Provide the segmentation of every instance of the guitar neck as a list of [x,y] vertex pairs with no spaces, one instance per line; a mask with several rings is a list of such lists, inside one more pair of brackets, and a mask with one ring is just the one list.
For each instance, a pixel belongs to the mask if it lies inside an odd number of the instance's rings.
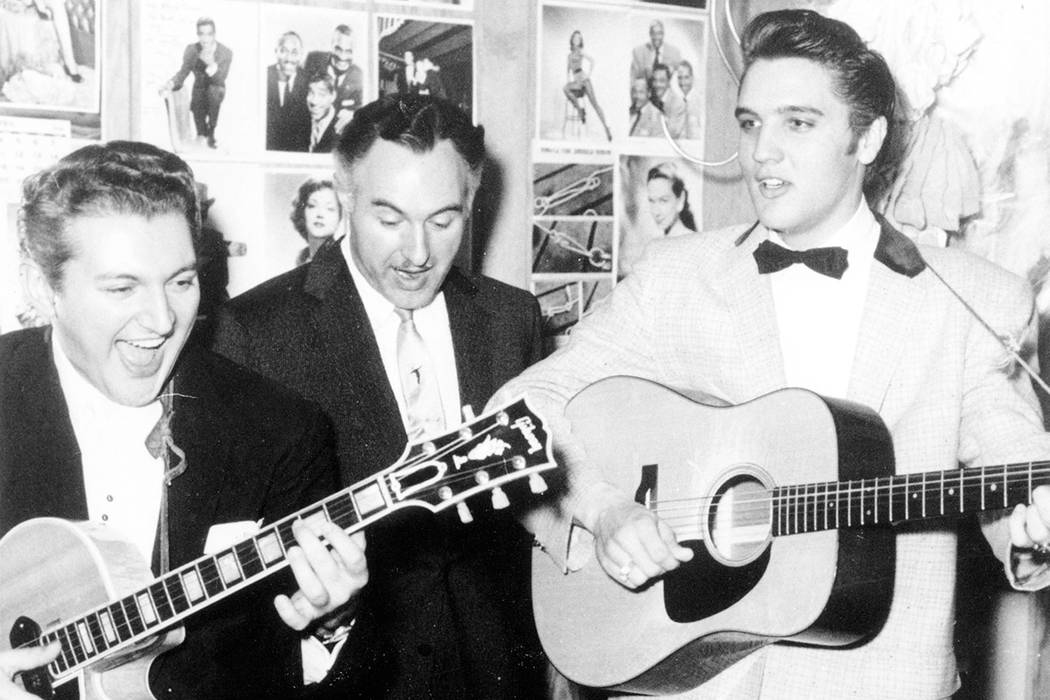
[[961,515],[989,510],[1004,509],[1029,501],[1032,490],[1037,486],[1050,483],[1050,462],[1032,462],[1027,463],[970,468],[835,482],[814,483],[777,487],[772,490],[772,510],[773,536],[779,536],[832,529],[866,526]]
[[296,544],[292,523],[303,520],[313,532],[321,532],[320,525],[328,521],[351,533],[405,506],[422,506],[434,512],[453,506],[465,509],[464,499],[487,490],[505,499],[499,485],[528,476],[531,489],[538,494],[545,487],[537,472],[555,467],[549,437],[541,418],[532,413],[523,398],[449,433],[408,447],[402,460],[382,471],[266,527],[253,536],[215,554],[208,555],[166,573],[142,589],[111,602],[69,622],[63,621],[39,636],[38,643],[61,642],[63,652],[48,666],[55,680],[66,678],[92,663],[156,635],[194,613],[288,566],[287,551]]
[[148,586],[51,630],[41,636],[40,643],[59,641],[63,651],[50,667],[55,678],[67,676],[100,659],[152,636],[213,603],[237,592],[287,566],[287,550],[297,544],[291,527],[296,520],[305,520],[316,533],[320,523],[330,521],[349,533],[359,530],[391,508],[388,486],[382,473],[341,491],[315,504],[262,529],[255,535],[215,554],[206,556],[171,571],[156,579]]

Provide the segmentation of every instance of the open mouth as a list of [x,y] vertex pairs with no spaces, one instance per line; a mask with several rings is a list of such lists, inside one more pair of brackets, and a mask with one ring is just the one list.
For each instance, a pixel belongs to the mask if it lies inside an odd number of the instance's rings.
[[166,339],[162,338],[155,339],[143,339],[118,341],[117,347],[121,357],[128,366],[142,369],[149,368],[157,362],[160,357]]

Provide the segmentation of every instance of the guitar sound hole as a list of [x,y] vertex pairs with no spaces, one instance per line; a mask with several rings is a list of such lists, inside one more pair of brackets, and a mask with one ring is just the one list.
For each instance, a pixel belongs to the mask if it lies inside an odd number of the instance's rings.
[[713,557],[726,565],[738,565],[755,560],[766,548],[771,535],[771,508],[770,493],[767,487],[752,475],[738,474],[729,478],[716,490],[707,514],[708,543]]

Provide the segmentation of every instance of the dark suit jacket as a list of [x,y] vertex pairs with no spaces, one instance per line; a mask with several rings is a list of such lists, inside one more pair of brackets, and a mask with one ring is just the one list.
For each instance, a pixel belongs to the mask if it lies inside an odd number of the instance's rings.
[[[338,138],[338,134],[335,130],[337,119],[333,118],[329,123],[316,144],[309,150],[313,153],[330,153],[336,145]],[[312,122],[308,121],[307,132],[308,138],[307,138],[308,143],[311,134]]]
[[275,65],[267,66],[267,116],[266,149],[270,150],[303,152],[308,150],[310,137],[310,115],[306,103],[306,97],[308,90],[308,77],[304,70],[299,70],[294,80],[292,90],[282,107],[278,90],[280,86],[278,69]]
[[[187,471],[173,480],[169,492],[171,566],[202,557],[207,534],[212,524],[263,519],[270,523],[338,490],[331,427],[319,410],[288,391],[209,352],[187,346],[173,372],[175,396],[172,424],[174,442],[186,453]],[[88,516],[79,450],[57,374],[46,329],[30,329],[0,336],[0,535],[28,518],[49,516],[83,521]],[[157,698],[233,698],[284,697],[302,685],[299,636],[281,623],[271,603],[275,592],[295,590],[287,569],[188,618],[186,642],[155,660],[149,676]]]
[[[539,697],[544,661],[535,639],[528,593],[528,558],[531,539],[508,517],[493,516],[486,500],[474,503],[475,524],[463,527],[451,514],[411,513],[395,522],[382,521],[368,529],[370,581],[362,607],[373,615],[382,639],[373,658],[362,660],[360,644],[343,652],[356,660],[358,675],[346,673],[342,657],[329,684],[340,693],[351,687],[367,697],[451,697],[462,698]],[[292,270],[230,301],[220,312],[218,350],[320,402],[337,427],[342,478],[353,483],[397,461],[407,439],[370,324],[337,242],[331,241],[319,249],[311,263]],[[540,315],[535,298],[520,289],[452,269],[443,287],[449,314],[462,401],[480,411],[497,388],[540,357]]]
[[194,84],[192,88],[194,92],[204,92],[208,86],[225,87],[225,82],[232,63],[233,51],[221,43],[217,43],[215,54],[215,58],[218,68],[214,75],[209,76],[206,72],[206,65],[199,57],[201,46],[199,42],[186,45],[181,67],[171,79],[173,84],[173,91],[181,89],[185,80],[192,71],[194,78]]

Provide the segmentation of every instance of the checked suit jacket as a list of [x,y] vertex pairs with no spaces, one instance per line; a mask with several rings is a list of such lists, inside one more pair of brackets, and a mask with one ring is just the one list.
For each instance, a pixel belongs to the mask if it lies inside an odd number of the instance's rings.
[[[355,692],[362,697],[439,697],[475,698],[536,697],[544,663],[532,623],[528,583],[530,539],[512,518],[492,513],[486,500],[472,503],[476,522],[465,527],[451,514],[416,513],[374,524],[367,531],[370,580],[355,629],[374,623],[382,640],[372,655],[351,637],[328,681],[334,695]],[[320,403],[337,428],[343,482],[350,485],[396,462],[407,439],[370,324],[337,241],[329,241],[317,251],[313,260],[230,301],[221,311],[216,340],[217,350]],[[540,315],[535,298],[520,289],[452,268],[442,288],[448,308],[461,401],[480,411],[493,392],[540,357]]]
[[[1031,294],[1025,282],[990,263],[960,250],[918,247],[883,221],[846,398],[876,409],[892,433],[898,474],[1023,461],[1050,456],[1050,445],[1028,377],[1017,368],[998,341],[932,272],[933,267],[999,332],[1030,339],[1034,315]],[[608,302],[576,328],[567,347],[525,372],[497,395],[525,394],[542,414],[555,417],[554,438],[571,474],[572,491],[565,497],[571,514],[572,498],[601,478],[601,465],[592,464],[568,433],[562,411],[567,400],[590,383],[607,376],[633,374],[682,391],[698,391],[736,405],[786,386],[770,279],[758,274],[752,253],[769,232],[757,225],[660,240],[651,244],[636,267],[614,291]],[[895,593],[887,623],[870,641],[846,650],[773,645],[751,655],[681,698],[945,698],[959,686],[952,646],[957,537],[953,522],[898,526]],[[529,526],[556,559],[571,527],[563,512],[542,507],[530,515]],[[1005,562],[1009,555],[1002,520],[985,528],[994,551]],[[585,533],[568,552],[567,568],[577,568],[594,551]]]
[[[175,366],[172,427],[174,443],[186,453],[187,470],[172,480],[169,490],[170,553],[172,568],[201,557],[211,525],[261,520],[269,524],[338,490],[332,428],[319,409],[290,392],[210,352],[187,345]],[[0,335],[0,535],[28,518],[47,516],[86,521],[88,513],[79,448],[52,356],[49,329],[36,328]],[[299,634],[281,623],[271,602],[275,594],[296,590],[286,569],[188,618],[185,643],[159,657],[150,668],[150,685],[156,698],[239,698],[286,697],[303,686]]]

